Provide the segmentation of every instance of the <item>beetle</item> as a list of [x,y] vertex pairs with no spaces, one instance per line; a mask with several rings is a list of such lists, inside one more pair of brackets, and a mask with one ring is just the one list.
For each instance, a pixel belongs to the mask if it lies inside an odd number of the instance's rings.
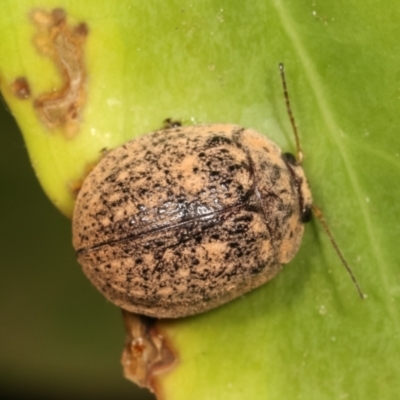
[[295,132],[298,156],[282,152],[278,146],[257,131],[230,124],[218,124],[185,126],[173,125],[133,140],[107,153],[86,178],[77,197],[73,219],[73,244],[84,272],[92,282],[111,302],[128,311],[157,318],[176,318],[201,313],[221,305],[269,281],[294,257],[300,246],[305,223],[309,221],[314,210],[333,240],[320,212],[313,204],[311,192],[301,165],[302,156],[296,128],[289,104],[283,65],[280,65],[281,74],[288,113]]

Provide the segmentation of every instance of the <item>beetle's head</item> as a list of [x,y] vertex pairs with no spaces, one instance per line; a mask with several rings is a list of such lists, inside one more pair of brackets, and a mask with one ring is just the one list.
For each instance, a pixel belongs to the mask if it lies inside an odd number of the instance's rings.
[[283,153],[282,158],[286,164],[292,176],[298,195],[300,214],[301,212],[301,220],[304,224],[310,221],[312,217],[312,206],[313,202],[310,188],[306,179],[304,171],[300,163],[293,154],[289,153]]

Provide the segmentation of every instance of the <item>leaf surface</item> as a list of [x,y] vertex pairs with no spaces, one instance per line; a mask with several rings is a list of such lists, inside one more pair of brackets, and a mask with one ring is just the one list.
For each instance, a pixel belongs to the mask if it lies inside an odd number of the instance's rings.
[[[394,0],[376,6],[376,2],[356,0],[317,3],[303,0],[237,2],[209,0],[193,3],[183,1],[147,2],[136,1],[102,2],[101,6],[77,1],[42,1],[45,10],[62,6],[73,23],[86,22],[89,28],[85,53],[88,77],[86,101],[79,133],[72,139],[65,139],[61,132],[44,127],[32,105],[34,98],[60,84],[60,76],[52,61],[38,54],[31,42],[35,31],[28,14],[38,4],[26,0],[17,2],[3,1],[4,11],[0,18],[0,74],[2,91],[22,130],[37,174],[45,190],[56,205],[66,214],[72,213],[73,201],[69,184],[81,178],[87,165],[95,161],[103,148],[111,148],[131,138],[159,128],[165,118],[179,119],[186,123],[228,122],[255,128],[275,141],[285,151],[294,151],[294,141],[285,108],[278,69],[279,61],[285,64],[290,96],[305,156],[304,166],[317,205],[321,207],[333,233],[368,298],[361,302],[318,221],[309,224],[299,254],[275,279],[261,288],[219,309],[193,318],[161,322],[159,326],[179,353],[180,365],[172,372],[159,378],[161,391],[166,399],[317,399],[358,398],[391,400],[400,392],[399,285],[397,241],[399,236],[400,195],[399,82],[399,7]],[[26,101],[15,99],[9,85],[19,76],[26,76],[30,83],[32,97]]]

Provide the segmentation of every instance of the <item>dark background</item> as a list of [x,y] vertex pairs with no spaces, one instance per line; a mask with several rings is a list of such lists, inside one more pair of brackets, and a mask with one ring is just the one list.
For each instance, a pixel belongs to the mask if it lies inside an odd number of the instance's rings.
[[120,312],[117,308],[106,302],[89,283],[75,260],[71,242],[71,223],[49,201],[42,190],[31,166],[21,133],[2,100],[0,106],[0,395],[9,399],[28,399],[32,398],[51,399],[151,399],[146,390],[140,390],[123,378],[120,360],[124,339],[124,332]]

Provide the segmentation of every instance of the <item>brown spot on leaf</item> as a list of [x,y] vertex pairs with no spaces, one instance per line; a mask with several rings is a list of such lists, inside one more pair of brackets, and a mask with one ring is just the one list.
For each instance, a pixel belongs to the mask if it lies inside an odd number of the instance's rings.
[[74,33],[79,36],[84,37],[85,37],[88,35],[89,31],[89,29],[86,23],[79,23],[74,29]]
[[69,192],[71,193],[74,199],[76,199],[82,186],[83,182],[84,179],[78,179],[80,180],[76,180],[69,182],[68,187]]
[[18,99],[23,100],[27,99],[29,98],[31,93],[29,84],[26,78],[24,77],[19,77],[14,80],[10,86],[13,93]]
[[140,386],[147,388],[153,392],[157,392],[156,381],[156,376],[172,369],[177,363],[176,357],[165,337],[158,331],[155,324],[156,320],[151,318],[137,315],[123,310],[123,315],[126,332],[126,340],[124,349],[121,360],[123,367],[125,377]]
[[74,199],[76,199],[78,195],[84,181],[87,176],[93,169],[96,165],[97,165],[98,161],[87,164],[86,166],[85,166],[82,178],[69,182],[68,186],[69,190],[72,195]]
[[34,105],[42,121],[50,128],[63,128],[67,137],[71,137],[77,132],[86,95],[85,90],[87,78],[84,60],[84,49],[85,41],[89,31],[86,23],[81,23],[74,27],[68,24],[65,10],[57,8],[49,12],[42,10],[34,10],[31,14],[32,21],[37,26],[37,33],[34,39],[34,44],[39,52],[53,61],[60,73],[62,78],[61,88],[54,88],[50,91],[39,95],[34,101]]
[[178,120],[174,120],[171,118],[166,118],[163,122],[162,130],[163,129],[167,129],[171,128],[180,127],[182,126],[182,122]]
[[89,174],[96,166],[101,159],[105,156],[106,156],[109,150],[106,148],[102,148],[99,152],[99,154],[98,159],[85,165],[82,177],[76,180],[72,181],[69,182],[68,187],[69,191],[72,195],[74,199],[76,199],[84,181]]

